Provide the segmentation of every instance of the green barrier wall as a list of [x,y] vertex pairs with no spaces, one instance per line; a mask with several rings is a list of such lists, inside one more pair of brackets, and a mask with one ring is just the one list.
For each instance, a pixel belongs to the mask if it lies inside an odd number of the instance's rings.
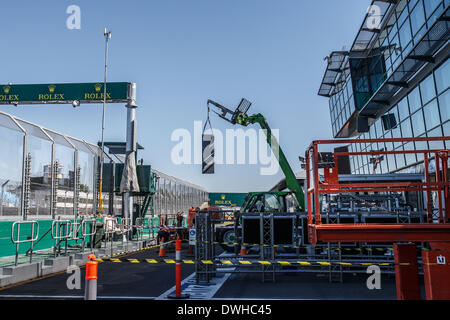
[[[0,221],[0,257],[16,255],[16,246],[11,240],[11,229],[14,221]],[[34,245],[34,251],[48,249],[54,246],[54,240],[51,235],[51,230],[38,242],[40,243]],[[52,220],[38,220],[39,228],[39,232],[38,239],[48,230],[52,227]],[[22,224],[20,227],[20,240],[25,240],[31,238],[31,224]],[[24,243],[19,245],[19,254],[25,254],[30,248],[30,243]],[[73,240],[74,241],[68,241],[68,245],[75,245],[77,241]],[[82,244],[82,241],[78,239],[78,244]],[[87,231],[90,232],[90,225]],[[17,232],[17,225],[15,229],[15,232]],[[13,236],[16,238],[16,235]]]

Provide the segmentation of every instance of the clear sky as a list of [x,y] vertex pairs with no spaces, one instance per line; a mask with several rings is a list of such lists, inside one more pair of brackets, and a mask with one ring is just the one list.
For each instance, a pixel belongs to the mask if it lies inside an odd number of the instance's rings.
[[[102,82],[104,63],[104,26],[111,30],[109,81],[137,82],[138,105],[138,140],[146,149],[138,156],[158,170],[202,186],[211,192],[231,192],[262,191],[272,186],[282,178],[281,170],[276,176],[259,176],[259,165],[228,165],[216,166],[216,175],[201,175],[201,165],[173,165],[169,154],[176,143],[169,140],[173,131],[181,127],[193,132],[194,121],[206,121],[206,99],[212,99],[234,108],[243,96],[253,102],[251,113],[261,112],[266,116],[271,127],[280,130],[280,143],[295,172],[301,170],[298,158],[313,139],[331,139],[331,130],[327,99],[316,95],[326,66],[324,59],[330,52],[351,45],[362,22],[370,0],[223,0],[129,0],[125,1],[87,0],[71,0],[35,1],[16,0],[2,2],[0,66],[0,83],[17,83]],[[75,109],[70,105],[34,106],[0,106],[1,110],[57,131],[95,143],[100,140],[102,105],[83,105]],[[105,141],[124,141],[126,113],[124,105],[108,104],[105,137]],[[66,7],[77,4],[81,10],[81,30],[68,30]],[[216,116],[211,116],[212,126],[224,130],[232,126]]]

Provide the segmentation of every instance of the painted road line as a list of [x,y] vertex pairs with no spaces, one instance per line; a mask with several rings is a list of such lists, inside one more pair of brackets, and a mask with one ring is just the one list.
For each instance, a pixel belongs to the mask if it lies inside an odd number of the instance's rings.
[[[201,283],[197,284],[196,279],[196,274],[194,273],[181,282],[181,286],[182,294],[189,294],[189,300],[207,300],[211,299],[222,286],[225,282],[231,275],[231,273],[217,273],[215,278],[212,278],[209,283]],[[155,299],[158,300],[164,300],[168,299],[167,296],[175,294],[175,286],[174,286]],[[234,271],[234,268],[228,268],[224,270]],[[223,271],[219,267],[218,271]]]

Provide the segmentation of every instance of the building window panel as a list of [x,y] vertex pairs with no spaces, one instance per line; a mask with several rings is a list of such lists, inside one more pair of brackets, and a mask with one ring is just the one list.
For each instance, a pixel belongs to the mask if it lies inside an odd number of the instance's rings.
[[447,59],[446,62],[441,65],[435,72],[436,83],[437,89],[438,94],[439,94],[447,89],[450,85],[450,59]]
[[423,108],[423,110],[425,118],[425,122],[427,130],[431,130],[432,129],[441,123],[440,118],[438,105],[436,99],[432,101]]
[[421,28],[424,25],[425,21],[424,10],[422,1],[420,1],[417,5],[413,10],[410,15],[411,23],[412,34],[415,35]]
[[[413,164],[417,162],[415,154],[405,154],[406,165],[408,166]],[[410,150],[414,150],[414,146],[413,142],[409,142],[404,145],[404,147],[405,151]]]
[[413,132],[415,137],[417,137],[424,133],[425,131],[425,127],[424,120],[422,112],[422,110],[419,110],[419,111],[412,115],[411,118]]
[[398,104],[398,106],[399,120],[402,121],[408,117],[410,116],[408,104],[407,97],[404,97]]
[[420,83],[420,88],[422,100],[422,104],[424,105],[427,103],[436,96],[436,91],[435,87],[433,74],[430,74],[429,76]]
[[406,48],[407,50],[408,45],[412,39],[411,33],[411,29],[409,20],[406,20],[399,30],[400,44],[401,44],[402,52],[407,52]]
[[448,90],[442,94],[439,98],[439,102],[440,110],[441,112],[442,122],[444,122],[450,119],[450,90]]
[[[450,136],[450,121],[449,121],[443,124],[443,132],[444,136]],[[450,149],[450,141],[446,141],[446,148],[449,149]]]
[[424,0],[426,16],[428,18],[434,13],[435,16],[437,12],[435,12],[437,7],[440,6],[442,9],[442,0]]
[[[392,134],[393,138],[401,138],[400,126],[399,128],[398,124],[392,131]],[[394,149],[400,147],[402,144],[402,142],[395,142],[393,143]]]
[[[396,154],[395,156],[396,160],[397,168],[398,169],[405,167],[406,163],[405,162],[405,158],[404,154]],[[396,150],[403,150],[403,147],[401,147]]]
[[[427,141],[415,141],[415,144],[416,150],[426,150],[428,149],[428,145]],[[424,160],[424,156],[423,153],[418,153],[416,154],[418,161],[422,161]],[[424,137],[426,136],[421,136]]]
[[414,90],[409,93],[408,98],[410,112],[413,113],[421,107],[421,101],[419,87],[416,87]]
[[389,172],[395,171],[397,168],[395,159],[395,155],[393,154],[388,154],[387,157],[388,162]]
[[404,121],[400,124],[401,127],[402,137],[406,138],[411,137],[413,136],[411,126],[410,119],[408,119]]
[[[442,137],[443,135],[441,126],[438,127],[427,133],[428,137]],[[430,149],[443,149],[444,147],[444,142],[442,141],[429,141],[429,145]]]

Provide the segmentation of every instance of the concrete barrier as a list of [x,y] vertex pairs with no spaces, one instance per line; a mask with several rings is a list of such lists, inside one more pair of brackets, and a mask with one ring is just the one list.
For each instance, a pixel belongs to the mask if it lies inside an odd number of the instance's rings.
[[[57,257],[20,265],[0,268],[0,287],[4,287],[13,284],[67,270],[70,265],[84,266],[89,260],[89,255],[94,254],[98,257],[107,256],[111,254],[111,248],[102,248],[100,249],[95,249],[92,251],[81,252]],[[135,251],[144,248],[152,242],[142,241],[138,241],[136,242],[129,242],[113,247],[113,254],[121,252]]]

